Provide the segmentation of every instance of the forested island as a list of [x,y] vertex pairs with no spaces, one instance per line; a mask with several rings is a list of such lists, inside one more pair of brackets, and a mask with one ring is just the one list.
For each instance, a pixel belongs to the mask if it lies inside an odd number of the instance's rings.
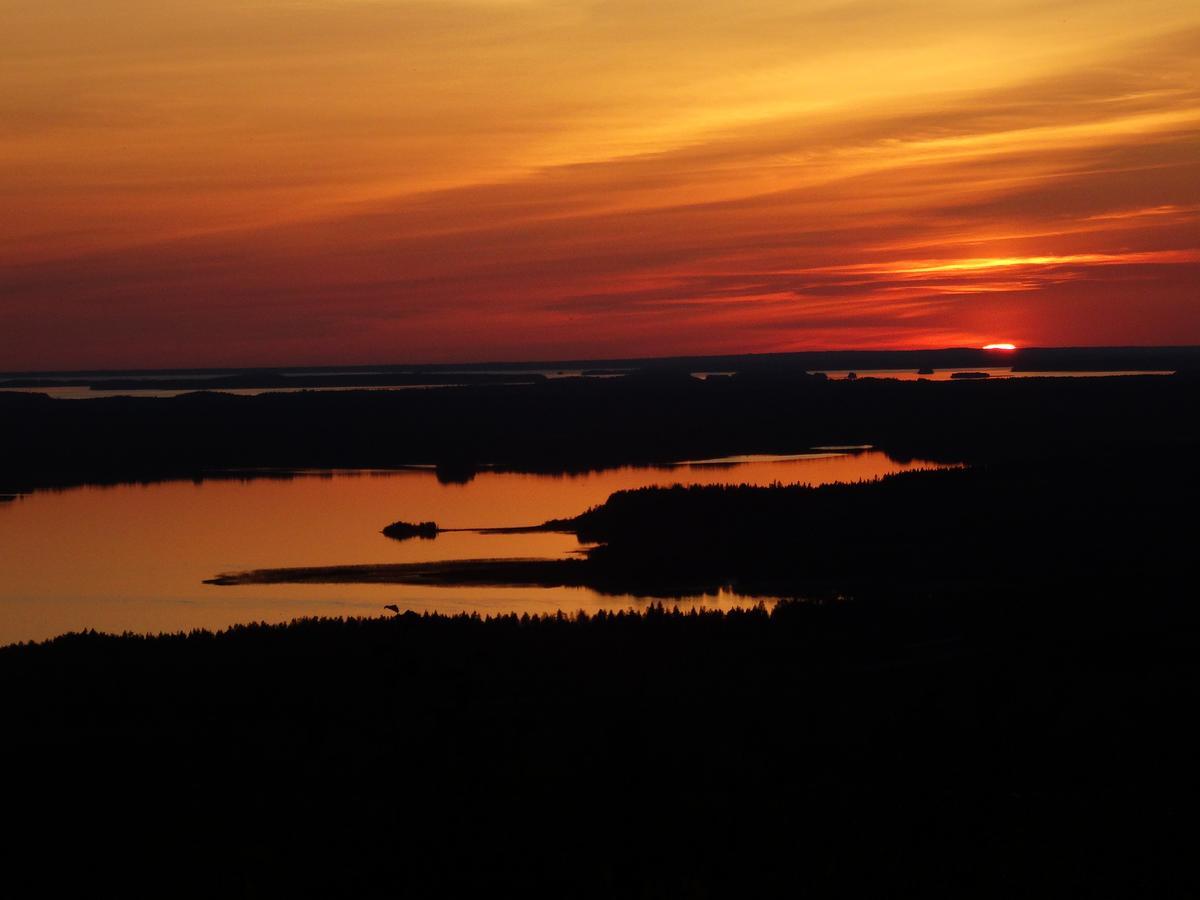
[[413,523],[401,521],[396,521],[382,528],[382,534],[394,540],[405,540],[413,538],[430,539],[436,538],[440,530],[437,524],[432,521]]

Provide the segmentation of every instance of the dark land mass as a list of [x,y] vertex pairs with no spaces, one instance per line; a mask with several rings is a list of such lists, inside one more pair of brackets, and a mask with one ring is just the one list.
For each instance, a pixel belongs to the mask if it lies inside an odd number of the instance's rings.
[[[5,731],[6,884],[14,896],[45,895],[83,879],[94,893],[147,894],[170,884],[172,896],[287,897],[477,896],[630,897],[1014,897],[1035,889],[1056,896],[1189,897],[1198,891],[1194,811],[1200,798],[1193,713],[1200,700],[1200,631],[1192,596],[1151,581],[1063,595],[1059,586],[991,589],[934,598],[900,589],[837,603],[785,603],[771,613],[604,615],[586,619],[448,618],[407,614],[390,620],[310,621],[154,638],[72,635],[41,645],[0,649]],[[71,860],[47,866],[46,851]]]
[[0,390],[8,388],[86,387],[99,391],[215,391],[239,389],[280,389],[429,386],[452,385],[536,383],[545,380],[545,375],[533,373],[445,373],[435,372],[296,374],[286,374],[271,372],[249,372],[229,375],[119,378],[23,378],[0,380]]
[[1136,346],[1132,347],[1022,348],[1012,351],[991,351],[974,348],[957,348],[926,350],[853,350],[649,358],[567,360],[403,365],[386,364],[326,367],[276,367],[233,369],[101,370],[22,372],[0,372],[0,384],[28,386],[96,386],[99,390],[121,379],[130,388],[145,387],[147,383],[188,380],[193,387],[198,379],[224,378],[269,379],[274,377],[320,379],[469,374],[483,376],[559,372],[582,372],[587,375],[613,375],[643,371],[732,372],[759,369],[801,369],[806,371],[935,368],[948,369],[1010,366],[1019,371],[1169,371],[1200,368],[1200,347],[1187,346],[1169,347]]
[[1052,372],[1063,371],[1200,371],[1200,347],[1177,347],[1058,348],[1025,348],[1012,352],[1014,371]]
[[389,387],[455,385],[536,383],[545,380],[545,375],[529,373],[470,373],[402,372],[398,373],[327,374],[293,374],[257,373],[233,375],[199,381],[192,379],[118,379],[89,383],[92,390],[212,390],[231,389]]
[[577,471],[624,464],[651,464],[745,453],[788,453],[819,444],[873,444],[898,457],[977,462],[1086,453],[1093,447],[1177,446],[1200,439],[1200,418],[1186,412],[1200,407],[1200,378],[1189,375],[925,382],[861,378],[853,382],[830,380],[766,361],[732,377],[699,381],[682,370],[649,371],[614,379],[567,378],[516,386],[485,385],[429,391],[297,393],[242,396],[205,392],[165,399],[119,397],[72,401],[0,391],[0,418],[6,429],[0,447],[0,488],[8,491],[77,484],[206,477],[227,470],[395,467],[408,464],[436,465],[443,481],[469,481],[481,465],[532,471]]
[[[581,560],[539,561],[474,561],[475,577],[507,583],[558,583],[669,596],[731,585],[747,593],[800,599],[729,614],[666,612],[530,619],[398,615],[389,619],[308,621],[152,638],[88,634],[0,649],[5,882],[12,896],[56,895],[83,879],[90,894],[199,896],[908,897],[1194,897],[1200,893],[1195,847],[1200,778],[1194,711],[1200,703],[1200,606],[1196,605],[1197,379],[1188,376],[959,382],[828,381],[769,366],[705,383],[670,370],[616,379],[405,392],[75,401],[0,395],[2,470],[29,486],[202,474],[215,469],[439,464],[444,477],[468,478],[479,463],[554,470],[870,442],[902,455],[972,462],[972,468],[909,474],[858,486],[666,489],[627,492],[554,527],[602,544]],[[461,566],[424,565],[435,583],[464,583]]]
[[405,540],[413,538],[430,539],[436,538],[440,530],[436,523],[431,521],[416,523],[412,523],[401,521],[396,521],[382,528],[382,534],[394,540]]

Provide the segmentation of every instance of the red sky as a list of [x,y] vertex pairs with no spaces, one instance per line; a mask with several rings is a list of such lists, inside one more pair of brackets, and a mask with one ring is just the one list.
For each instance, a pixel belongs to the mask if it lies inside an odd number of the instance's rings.
[[1200,344],[1200,7],[1190,2],[779,0],[238,0],[46,0],[5,4],[0,83],[0,370],[449,361],[966,345]]

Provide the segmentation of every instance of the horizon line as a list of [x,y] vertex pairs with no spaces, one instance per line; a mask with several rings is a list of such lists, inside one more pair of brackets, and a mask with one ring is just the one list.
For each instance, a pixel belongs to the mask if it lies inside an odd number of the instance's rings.
[[817,349],[736,353],[680,354],[660,356],[535,359],[491,359],[435,363],[397,362],[258,365],[230,366],[190,366],[163,368],[136,367],[122,368],[54,369],[0,371],[0,378],[8,379],[35,376],[78,376],[117,374],[272,372],[287,371],[318,372],[334,370],[353,372],[363,372],[375,369],[452,370],[458,367],[476,369],[489,367],[568,368],[610,366],[620,364],[659,363],[694,360],[758,359],[823,355],[903,355],[959,353],[995,354],[1010,358],[1017,354],[1038,351],[1078,351],[1101,352],[1134,351],[1200,351],[1200,344],[1166,345],[1145,344],[1141,345],[1104,345],[1018,346],[1013,349],[989,349],[977,346],[960,346],[898,349],[892,348]]

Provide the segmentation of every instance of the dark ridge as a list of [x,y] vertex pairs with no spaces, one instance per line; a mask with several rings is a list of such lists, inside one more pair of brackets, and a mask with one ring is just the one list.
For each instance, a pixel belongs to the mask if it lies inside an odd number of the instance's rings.
[[950,379],[985,379],[990,377],[990,373],[983,372],[964,371],[966,372],[955,372],[950,375]]
[[6,429],[0,457],[6,492],[59,485],[206,477],[222,469],[388,468],[410,464],[436,465],[439,479],[466,482],[484,465],[527,471],[578,471],[624,464],[649,464],[750,453],[788,453],[819,444],[871,444],[899,458],[984,462],[1092,452],[1095,448],[1133,452],[1144,446],[1176,446],[1200,439],[1200,419],[1185,412],[1200,406],[1200,378],[1181,376],[902,382],[880,379],[826,380],[799,369],[747,369],[733,378],[702,380],[665,368],[620,379],[559,379],[523,386],[484,385],[428,391],[300,393],[246,397],[199,392],[168,399],[118,397],[75,401],[52,400],[42,395],[0,392],[0,418]]
[[434,373],[294,375],[269,372],[195,377],[72,379],[61,380],[41,378],[0,380],[0,388],[87,387],[94,391],[215,391],[241,389],[298,389],[327,388],[432,386],[488,384],[531,384],[545,380],[545,375],[524,373],[495,374],[485,373]]
[[914,350],[852,350],[650,358],[520,361],[489,361],[468,363],[266,367],[235,369],[88,370],[0,372],[0,378],[8,380],[44,379],[62,385],[67,378],[77,385],[115,376],[177,378],[181,376],[203,377],[283,374],[304,376],[448,373],[484,373],[541,370],[579,371],[610,374],[650,368],[708,371],[731,371],[778,368],[811,370],[957,368],[1015,364],[1020,369],[1043,371],[1158,371],[1200,368],[1200,347],[1186,346],[1163,347],[1137,346],[1131,347],[1023,348],[1013,351],[990,351],[977,348],[957,348]]
[[1136,347],[1086,348],[1023,348],[1012,353],[1014,371],[1168,371],[1200,369],[1200,347]]
[[137,379],[91,382],[90,387],[94,390],[197,390],[350,387],[389,387],[490,384],[531,384],[546,380],[544,375],[523,373],[492,374],[488,373],[409,373],[304,375],[267,373],[227,376],[199,381],[195,379]]

